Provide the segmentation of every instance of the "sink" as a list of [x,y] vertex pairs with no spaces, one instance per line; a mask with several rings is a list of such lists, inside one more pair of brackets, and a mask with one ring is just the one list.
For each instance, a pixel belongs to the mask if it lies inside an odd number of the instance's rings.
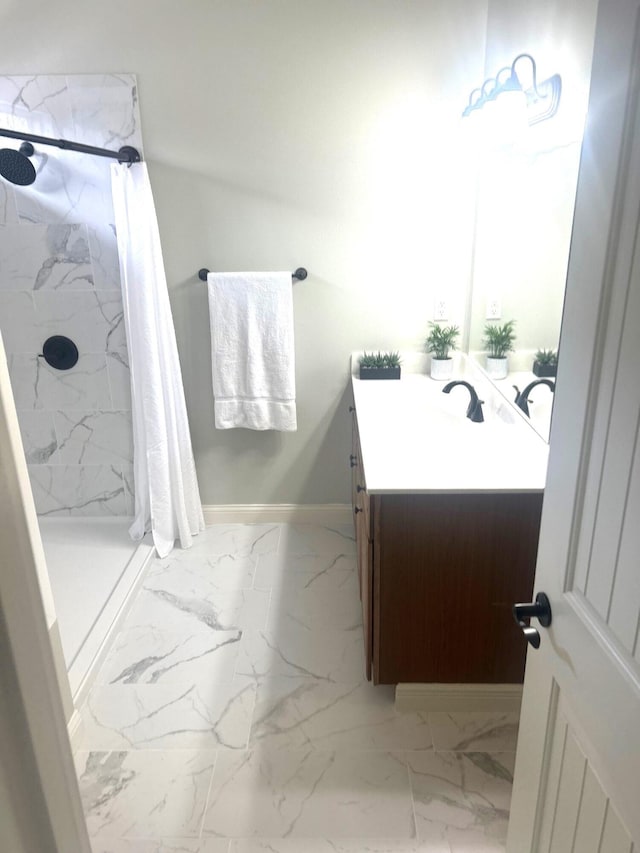
[[384,389],[385,405],[377,410],[376,417],[380,426],[387,425],[395,430],[401,425],[404,430],[412,430],[412,423],[424,434],[458,429],[480,431],[490,426],[511,427],[517,419],[510,407],[499,402],[497,406],[488,401],[483,405],[484,423],[473,423],[466,415],[470,395],[466,389],[454,389],[448,394],[443,393],[444,384],[428,381],[421,377],[420,383],[403,380],[395,384],[393,389]]
[[485,384],[486,380],[463,365],[455,377],[469,382],[485,402],[483,406],[484,422],[476,423],[465,417],[470,398],[466,389],[453,388],[449,394],[442,393],[446,383],[433,380],[424,373],[405,372],[399,381],[373,382],[361,381],[354,375],[353,384],[366,485],[371,494],[449,492],[538,491],[544,488],[548,448],[503,397]]

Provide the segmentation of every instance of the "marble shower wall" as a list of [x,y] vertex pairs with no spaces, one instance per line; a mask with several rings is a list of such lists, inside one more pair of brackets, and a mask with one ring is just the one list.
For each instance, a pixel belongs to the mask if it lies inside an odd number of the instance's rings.
[[[37,510],[41,515],[125,515],[133,513],[131,401],[130,382],[110,181],[111,160],[37,145],[32,161],[38,173],[33,185],[19,188],[0,178],[0,323]],[[40,75],[28,77],[0,77],[0,127],[116,149],[127,143],[142,150],[135,75]],[[54,333],[72,338],[80,351],[78,365],[67,371],[54,370],[40,356],[43,342]],[[0,147],[18,148],[20,142],[0,137]]]

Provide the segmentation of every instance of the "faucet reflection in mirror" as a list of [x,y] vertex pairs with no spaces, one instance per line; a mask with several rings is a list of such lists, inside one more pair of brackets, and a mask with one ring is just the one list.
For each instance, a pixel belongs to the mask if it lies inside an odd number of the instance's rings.
[[528,384],[525,389],[521,392],[516,384],[513,387],[516,392],[515,403],[526,416],[530,417],[529,404],[534,402],[528,398],[529,393],[538,385],[546,385],[554,394],[555,390],[555,381],[545,378],[541,379],[537,379]]

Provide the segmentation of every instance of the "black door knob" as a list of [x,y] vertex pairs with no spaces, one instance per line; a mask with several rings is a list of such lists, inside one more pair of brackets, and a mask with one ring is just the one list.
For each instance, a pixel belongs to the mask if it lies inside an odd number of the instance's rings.
[[535,602],[527,603],[518,603],[513,605],[513,613],[515,621],[522,630],[525,637],[532,646],[537,649],[540,645],[540,635],[536,628],[531,627],[525,620],[533,618],[537,618],[541,626],[546,627],[550,626],[552,619],[552,615],[550,603],[547,596],[543,591],[537,594]]

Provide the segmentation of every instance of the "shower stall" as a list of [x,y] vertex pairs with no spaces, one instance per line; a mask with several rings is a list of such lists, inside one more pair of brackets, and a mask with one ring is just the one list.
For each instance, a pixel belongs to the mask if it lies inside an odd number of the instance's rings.
[[148,541],[134,543],[128,534],[133,508],[133,450],[129,361],[124,328],[118,252],[115,234],[109,158],[129,163],[140,159],[141,139],[135,77],[127,74],[0,77],[0,136],[8,138],[0,153],[0,325],[46,559],[72,694],[78,703],[154,549]]
[[147,542],[136,544],[128,536],[129,518],[40,518],[39,525],[55,606],[63,652],[72,695],[77,705],[81,700],[104,656],[111,638],[126,611],[129,602],[137,588],[144,569],[153,553],[153,546]]

